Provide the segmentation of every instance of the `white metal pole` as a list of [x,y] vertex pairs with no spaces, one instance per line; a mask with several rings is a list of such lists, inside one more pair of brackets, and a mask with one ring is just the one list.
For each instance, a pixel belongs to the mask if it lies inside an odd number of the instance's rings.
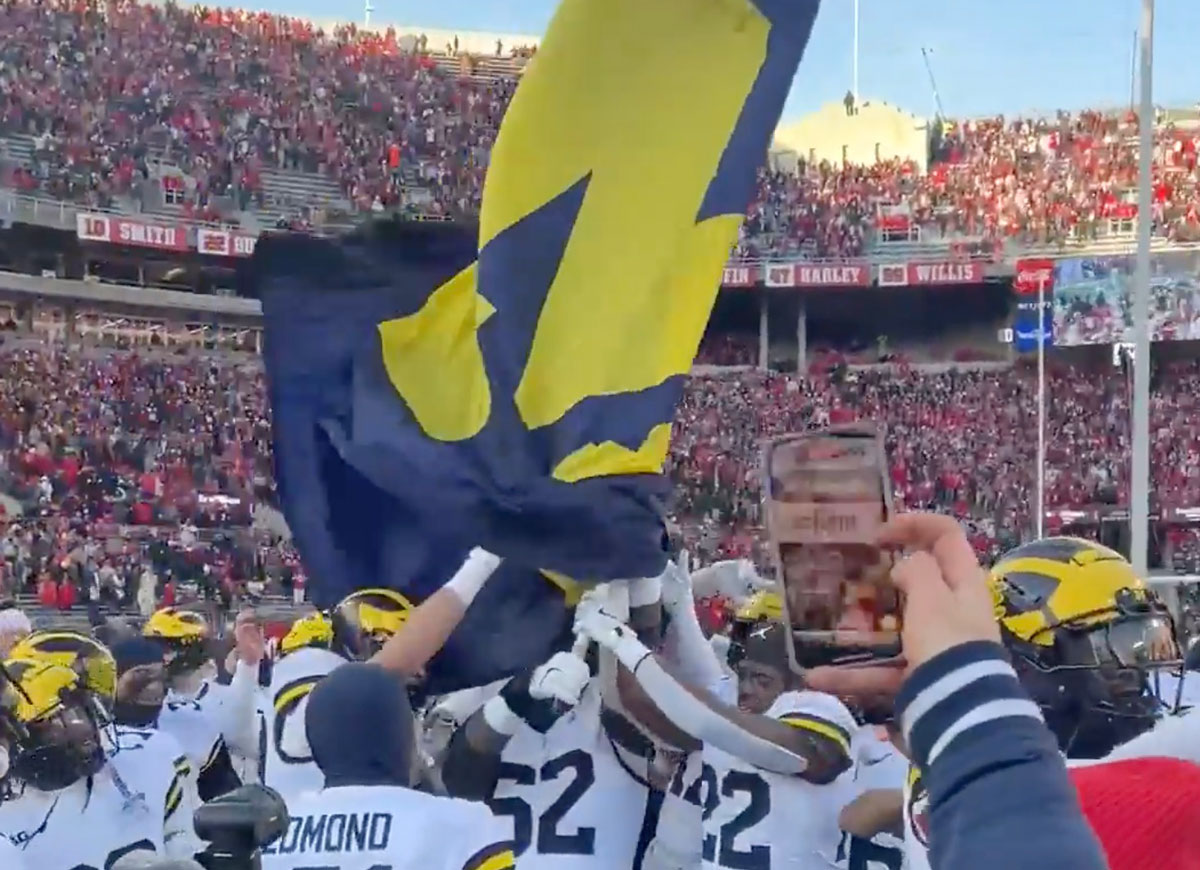
[[1044,537],[1045,501],[1045,468],[1046,428],[1045,423],[1046,403],[1045,360],[1045,280],[1039,280],[1037,310],[1037,433],[1036,480],[1035,508],[1036,512],[1035,530],[1037,539]]
[[856,108],[859,103],[859,0],[854,0],[853,9],[853,53],[852,92]]
[[1154,0],[1143,0],[1141,21],[1138,206],[1138,225],[1136,265],[1132,304],[1134,341],[1131,452],[1130,558],[1134,568],[1143,578],[1147,573],[1149,530],[1149,395],[1151,348],[1149,331],[1151,212],[1151,169],[1154,115],[1152,92],[1152,69]]

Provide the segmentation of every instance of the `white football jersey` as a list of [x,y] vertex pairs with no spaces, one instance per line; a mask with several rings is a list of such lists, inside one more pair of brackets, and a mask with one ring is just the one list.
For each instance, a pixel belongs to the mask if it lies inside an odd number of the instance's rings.
[[0,866],[8,870],[26,870],[26,866],[23,859],[20,851],[4,836],[0,834]]
[[267,692],[269,702],[264,705],[260,741],[263,753],[260,765],[264,784],[277,791],[286,799],[305,791],[321,789],[324,784],[324,777],[312,758],[304,724],[309,694],[320,679],[347,660],[330,651],[316,648],[303,648],[290,653],[278,661],[273,668],[271,684]]
[[[716,799],[706,797],[703,816],[702,867],[707,870],[752,868],[766,870],[812,870],[836,867],[841,835],[837,816],[853,794],[853,769],[827,785],[816,785],[795,776],[786,776],[761,770],[706,743],[703,752],[703,764],[713,772],[700,774],[706,779],[711,776],[710,790]],[[808,691],[791,691],[782,693],[764,715],[803,727],[813,726],[825,734],[831,729],[844,738],[847,749],[858,724],[843,704],[833,696]]]
[[610,870],[633,867],[650,794],[643,772],[634,771],[619,753],[601,723],[600,683],[591,681],[578,705],[559,719],[544,736],[525,726],[509,740],[501,755],[499,779],[489,804],[496,815],[509,818],[509,832],[522,870]]
[[256,752],[253,706],[253,670],[241,665],[234,685],[226,686],[211,680],[204,681],[193,695],[169,690],[159,720],[158,727],[178,740],[196,770],[202,795],[208,782],[209,793],[205,797],[210,798],[237,785],[232,754],[234,748],[245,755]]
[[[852,792],[849,796],[851,801],[866,792],[886,789],[902,791],[908,771],[908,761],[882,733],[877,733],[873,726],[865,726],[857,729],[852,742],[852,750],[855,760]],[[856,837],[844,832],[838,856],[845,870],[902,870],[904,845],[902,839],[890,833],[881,833],[870,839]]]
[[904,784],[904,844],[905,870],[931,870],[928,853],[929,843],[928,794],[922,782],[920,773],[915,765],[910,765]]
[[[642,870],[697,870],[702,863],[703,817],[706,808],[710,810],[718,798],[714,789],[715,777],[712,768],[704,765],[702,752],[698,750],[687,754],[676,766],[672,777],[664,792],[655,834],[644,857]],[[710,695],[728,705],[735,705],[737,692],[736,678],[723,679],[708,690]]]
[[702,750],[689,753],[677,766],[669,785],[665,791],[654,838],[649,847],[643,862],[643,870],[697,870],[701,865],[703,830],[702,816],[706,807],[718,798],[714,789],[715,777],[712,768],[704,765]]
[[190,856],[201,849],[203,845],[194,833],[193,815],[200,802],[198,795],[197,772],[174,736],[157,729],[142,729],[116,725],[109,756],[118,771],[124,774],[126,784],[137,791],[156,790],[160,781],[169,773],[170,785],[166,794],[164,812],[164,836],[167,853],[173,856]]
[[512,870],[514,863],[508,826],[480,803],[431,795],[401,787],[373,786],[345,786],[304,793],[289,801],[289,825],[284,835],[262,850],[262,870],[296,870],[319,867],[346,870]]
[[102,870],[132,851],[145,851],[176,856],[191,852],[183,844],[183,828],[191,829],[190,814],[185,820],[184,789],[189,770],[185,760],[175,764],[161,751],[167,745],[126,730],[118,739],[118,746],[103,769],[88,782],[85,778],[63,789],[48,793],[27,786],[16,798],[0,803],[0,831],[15,845],[27,867]]

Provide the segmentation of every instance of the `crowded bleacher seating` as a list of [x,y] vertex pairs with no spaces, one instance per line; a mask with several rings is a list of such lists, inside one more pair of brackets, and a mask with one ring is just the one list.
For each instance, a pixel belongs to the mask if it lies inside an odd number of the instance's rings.
[[[78,600],[111,586],[129,603],[136,597],[136,578],[121,573],[148,556],[162,585],[169,579],[244,594],[247,585],[267,583],[290,594],[301,571],[288,544],[255,513],[274,504],[268,406],[258,361],[247,355],[176,356],[151,347],[132,353],[95,347],[65,349],[60,343],[26,340],[1,355],[0,489],[23,509],[2,532],[2,577],[9,591],[33,592],[44,579],[73,578]],[[771,573],[762,527],[759,473],[761,438],[830,423],[877,420],[886,424],[897,504],[951,512],[967,521],[980,554],[990,558],[1028,536],[1033,526],[1036,374],[1027,367],[929,372],[901,364],[867,369],[815,367],[806,377],[742,369],[692,377],[679,410],[669,466],[677,494],[673,513],[691,550],[704,559],[751,557],[764,573]],[[1094,369],[1056,361],[1048,374],[1047,508],[1053,510],[1128,503],[1129,386],[1111,367]],[[1152,496],[1155,507],[1200,507],[1200,364],[1184,361],[1164,367],[1152,401]],[[1179,568],[1196,564],[1196,535],[1173,527],[1164,548]],[[751,359],[745,342],[716,343],[710,361],[745,364]]]
[[[345,26],[325,31],[308,22],[264,13],[123,3],[104,6],[14,0],[0,7],[0,27],[7,36],[0,57],[0,134],[32,137],[29,161],[10,161],[4,183],[21,191],[100,206],[151,201],[150,187],[193,219],[237,221],[237,214],[263,206],[263,172],[281,170],[328,175],[336,184],[339,201],[299,203],[286,221],[295,228],[319,227],[341,203],[355,211],[396,210],[429,217],[462,217],[477,208],[491,143],[516,82],[512,75],[482,73],[467,54],[449,64],[436,62],[425,40]],[[1127,113],[1084,112],[1040,118],[945,121],[933,125],[929,170],[922,174],[910,160],[884,160],[866,167],[800,160],[793,170],[764,170],[744,231],[739,256],[854,257],[878,239],[969,240],[988,246],[998,242],[1055,243],[1129,229],[1135,210],[1137,120]],[[1153,198],[1156,233],[1174,238],[1194,238],[1200,227],[1195,129],[1165,121],[1157,125]]]

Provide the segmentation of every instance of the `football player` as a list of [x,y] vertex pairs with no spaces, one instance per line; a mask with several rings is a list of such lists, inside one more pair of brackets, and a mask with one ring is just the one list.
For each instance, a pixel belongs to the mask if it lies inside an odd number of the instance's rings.
[[[451,795],[488,802],[495,814],[510,817],[516,856],[522,868],[577,870],[640,866],[646,832],[654,831],[659,803],[649,783],[659,737],[649,726],[648,710],[620,686],[615,658],[606,655],[598,661],[595,677],[582,657],[585,647],[559,652],[538,667],[512,678],[453,734],[442,768],[442,780]],[[627,602],[648,633],[657,633],[659,596],[631,589]],[[657,578],[651,579],[641,589],[654,589]]]
[[[1006,554],[991,570],[988,578],[1002,640],[1023,686],[1039,709],[1067,759],[1091,760],[1108,757],[1112,751],[1152,729],[1169,707],[1154,691],[1154,671],[1181,665],[1170,615],[1162,603],[1121,554],[1091,541],[1070,537],[1052,537],[1027,543]],[[927,793],[916,767],[910,769],[904,789],[904,845],[908,866],[914,870],[928,869]]]
[[283,655],[273,671],[262,734],[264,783],[287,798],[304,790],[319,788],[322,778],[309,752],[305,722],[305,710],[309,693],[324,676],[348,661],[369,659],[403,679],[412,680],[449,637],[480,590],[501,563],[497,556],[475,547],[458,570],[440,589],[415,608],[407,597],[391,589],[365,589],[350,594],[337,605],[328,617],[314,613],[298,621],[281,644]]
[[110,736],[105,707],[74,669],[49,662],[10,659],[5,666],[13,682],[12,702],[2,710],[9,735],[15,735],[10,775],[15,796],[0,804],[0,831],[19,849],[26,864],[43,867],[108,868],[130,852],[164,853],[169,857],[191,857],[200,846],[191,831],[192,819],[183,808],[184,782],[188,774],[185,762],[175,762],[125,737],[118,748]]
[[885,732],[880,726],[864,725],[856,732],[852,743],[855,759],[853,782],[854,798],[839,814],[839,825],[844,834],[839,849],[839,856],[847,870],[900,870],[903,864],[903,786],[909,767],[907,757],[896,748],[890,736],[891,728]]
[[836,816],[849,797],[852,735],[857,723],[842,703],[832,696],[802,690],[788,667],[784,629],[779,623],[762,625],[750,633],[738,671],[738,707],[727,706],[714,691],[692,691],[669,674],[655,655],[605,605],[603,598],[585,596],[576,611],[576,629],[613,653],[667,718],[690,736],[703,753],[696,781],[682,783],[684,793],[702,806],[702,865],[705,869],[778,866],[835,867],[841,835]]
[[113,727],[103,731],[110,754],[133,747],[145,756],[157,756],[186,773],[182,788],[180,812],[188,819],[199,802],[195,771],[175,738],[156,727],[165,696],[165,675],[160,648],[153,642],[131,635],[117,642],[113,651],[86,634],[70,629],[44,629],[32,633],[13,647],[11,658],[29,661],[44,661],[69,667],[82,677],[85,686],[99,701],[110,717]]
[[296,620],[279,645],[280,658],[275,664],[267,694],[270,703],[265,705],[261,737],[263,782],[286,798],[303,791],[321,788],[323,778],[309,751],[305,725],[305,712],[309,693],[322,678],[347,661],[370,658],[400,627],[413,609],[407,598],[391,589],[368,589],[353,593],[336,606],[330,616],[316,611]]
[[254,704],[258,667],[264,653],[265,642],[251,613],[239,614],[234,628],[239,656],[238,666],[230,685],[223,686],[216,682],[211,653],[212,634],[207,619],[199,613],[171,607],[156,611],[143,627],[142,634],[161,646],[165,662],[168,692],[159,720],[159,727],[178,740],[198,773],[198,787],[201,800],[208,800],[226,793],[240,785],[229,747],[243,755],[255,755],[257,751]]
[[426,794],[412,788],[417,763],[414,718],[403,682],[377,664],[356,663],[337,668],[309,693],[305,716],[310,749],[323,777],[323,788],[296,796],[289,802],[289,825],[284,835],[263,849],[263,870],[296,870],[318,866],[354,870],[387,867],[397,870],[511,870],[515,865],[509,830],[483,804]]
[[0,865],[8,870],[24,870],[25,867],[24,860],[20,852],[7,837],[0,835]]

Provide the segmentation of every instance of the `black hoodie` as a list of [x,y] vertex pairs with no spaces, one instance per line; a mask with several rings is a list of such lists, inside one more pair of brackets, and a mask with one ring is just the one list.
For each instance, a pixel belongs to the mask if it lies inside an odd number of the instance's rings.
[[412,780],[413,755],[415,751],[414,719],[403,680],[379,667],[368,663],[349,663],[337,668],[317,684],[310,696],[305,717],[306,731],[314,760],[324,775],[326,787],[387,785],[410,787]]

